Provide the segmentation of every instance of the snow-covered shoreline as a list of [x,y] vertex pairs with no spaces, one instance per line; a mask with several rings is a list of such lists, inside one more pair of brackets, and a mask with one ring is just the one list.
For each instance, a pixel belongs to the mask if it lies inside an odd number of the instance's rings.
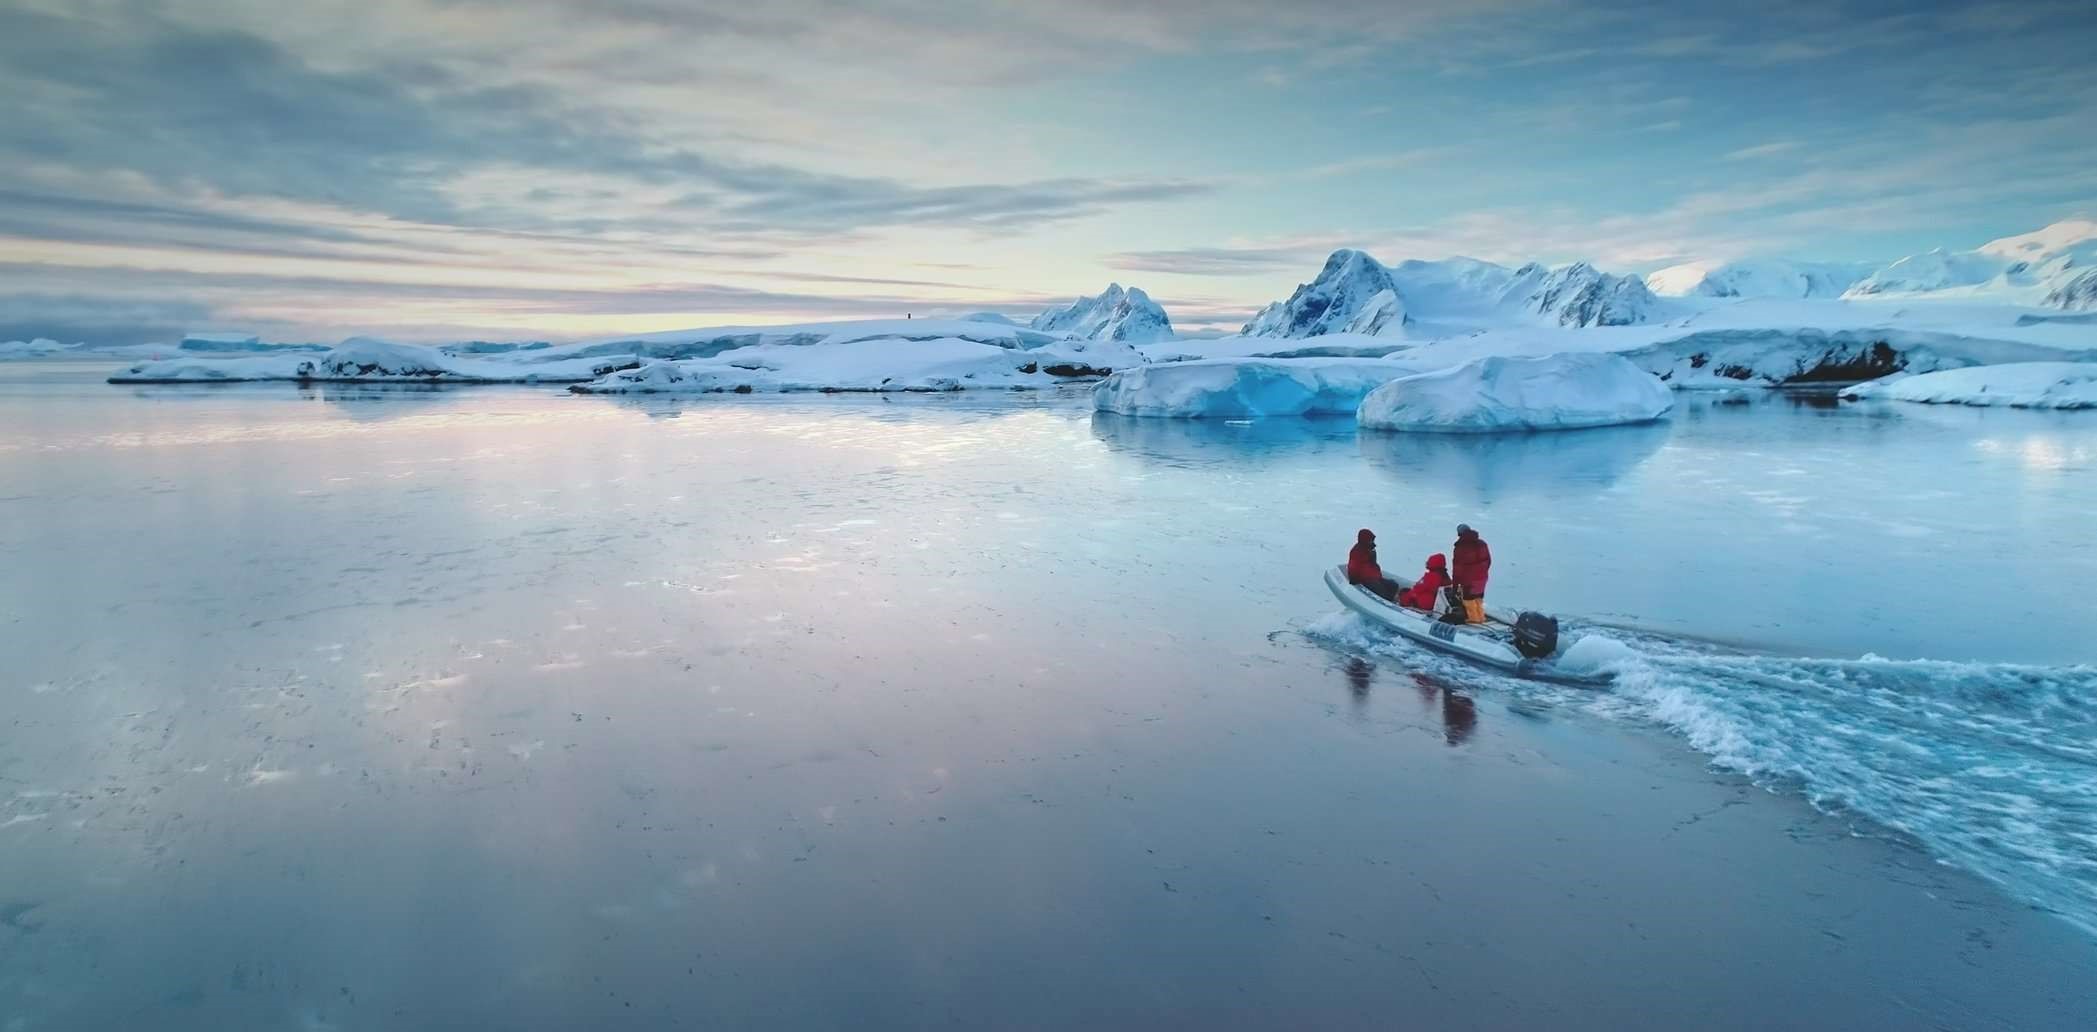
[[1898,374],[1842,390],[1840,396],[1846,400],[1880,399],[1930,404],[2068,410],[2097,409],[2097,363],[2028,362],[1955,369],[1917,375]]
[[[566,384],[583,394],[1030,389],[1124,373],[1101,390],[1101,410],[1162,415],[1283,415],[1339,411],[1372,389],[1357,365],[1342,384],[1332,362],[1373,362],[1411,373],[1451,369],[1482,359],[1614,354],[1675,389],[1837,387],[1885,378],[2005,364],[2097,362],[2097,312],[2077,312],[2097,249],[2097,223],[2072,220],[1966,252],[1917,255],[1883,266],[1767,260],[1684,264],[1642,278],[1603,272],[1587,264],[1506,266],[1461,257],[1385,265],[1360,250],[1335,250],[1312,280],[1259,312],[1237,336],[1176,338],[1164,308],[1138,288],[1120,286],[1042,312],[1029,326],[990,312],[955,318],[857,320],[774,326],[718,326],[615,336],[566,344],[471,341],[428,348],[355,337],[335,347],[270,343],[239,333],[191,333],[172,351],[156,344],[97,352],[107,357],[147,358],[108,378],[114,383],[377,382]],[[0,344],[0,359],[85,355],[85,346],[41,340]],[[1185,373],[1142,373],[1191,363]]]
[[139,362],[109,377],[111,383],[368,382],[574,384],[580,393],[721,392],[824,390],[954,390],[972,387],[1022,389],[1097,377],[1144,361],[1130,345],[1119,341],[1075,338],[979,320],[868,320],[773,327],[719,327],[626,336],[561,345],[425,347],[355,337],[326,352],[286,348],[223,354],[196,354]]

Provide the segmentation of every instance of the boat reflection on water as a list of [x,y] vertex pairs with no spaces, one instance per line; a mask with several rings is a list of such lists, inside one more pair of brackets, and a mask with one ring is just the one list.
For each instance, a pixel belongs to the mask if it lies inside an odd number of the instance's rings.
[[1424,703],[1431,708],[1439,699],[1445,742],[1451,747],[1463,745],[1475,731],[1477,716],[1474,701],[1432,675],[1415,672],[1410,675]]
[[[1452,747],[1460,746],[1469,740],[1476,728],[1477,713],[1474,701],[1451,686],[1429,674],[1415,672],[1408,674],[1425,708],[1431,713],[1438,709],[1446,744]],[[1357,716],[1365,712],[1376,676],[1376,664],[1359,656],[1350,656],[1341,667]]]
[[1359,436],[1359,451],[1369,465],[1408,483],[1430,483],[1440,490],[1456,489],[1467,494],[1466,500],[1485,503],[1509,497],[1586,494],[1615,484],[1660,450],[1673,432],[1664,420],[1653,424],[1573,430],[1479,434],[1407,433],[1363,430]]

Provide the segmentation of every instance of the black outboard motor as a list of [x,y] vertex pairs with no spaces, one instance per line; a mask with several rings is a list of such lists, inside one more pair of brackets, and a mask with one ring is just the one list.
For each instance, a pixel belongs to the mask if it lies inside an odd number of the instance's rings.
[[1533,660],[1548,657],[1556,651],[1558,639],[1558,622],[1555,618],[1538,613],[1525,611],[1519,614],[1514,626],[1513,639],[1516,649],[1524,656]]

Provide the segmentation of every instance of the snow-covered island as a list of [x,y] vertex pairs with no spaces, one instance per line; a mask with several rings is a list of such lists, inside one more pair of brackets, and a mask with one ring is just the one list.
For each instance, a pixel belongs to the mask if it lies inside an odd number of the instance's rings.
[[[1423,373],[1454,369],[1482,359],[1612,354],[1671,388],[1737,391],[1743,388],[1843,386],[1887,377],[2015,363],[2097,362],[2097,318],[2080,311],[2097,287],[2097,223],[2075,219],[1963,253],[1911,256],[1884,266],[1771,259],[1687,263],[1641,278],[1605,273],[1582,262],[1550,269],[1534,262],[1517,268],[1466,258],[1384,264],[1357,249],[1335,251],[1312,280],[1261,312],[1235,336],[1141,345],[1151,362],[1256,362],[1263,379],[1278,376],[1274,363],[1318,357],[1377,358]],[[1199,417],[1206,406],[1189,400],[1186,381],[1128,377],[1100,387],[1102,409]],[[1543,422],[1574,423],[1591,417],[1585,410],[1570,407]],[[1229,380],[1211,367],[1200,381],[1225,385]],[[1139,395],[1145,383],[1159,396]]]
[[1020,327],[975,321],[907,320],[791,328],[736,339],[736,346],[717,350],[709,343],[692,357],[632,357],[622,362],[621,367],[569,389],[584,394],[668,393],[736,393],[802,391],[871,392],[982,389],[1034,389],[1072,380],[1099,378],[1119,369],[1143,364],[1143,357],[1127,344],[1112,340],[1058,336]]
[[224,355],[190,355],[136,363],[108,378],[114,383],[339,382],[500,383],[574,384],[582,393],[710,392],[824,390],[952,390],[973,387],[1026,388],[1101,376],[1144,359],[1120,341],[1047,333],[992,320],[860,320],[856,321],[764,327],[716,327],[623,336],[563,345],[493,345],[431,348],[356,337],[325,351],[289,348]]

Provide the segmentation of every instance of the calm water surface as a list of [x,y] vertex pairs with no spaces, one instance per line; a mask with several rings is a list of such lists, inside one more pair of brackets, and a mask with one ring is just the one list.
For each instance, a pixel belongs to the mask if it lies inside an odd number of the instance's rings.
[[[1952,1025],[2070,1027],[2097,1004],[2097,726],[2088,597],[2097,580],[2097,419],[2075,414],[1696,401],[1663,427],[1473,440],[1358,434],[1349,422],[1201,424],[1094,417],[1081,395],[610,402],[536,390],[115,389],[69,366],[0,369],[0,985],[4,1028],[829,1025],[1301,1024],[1609,1027],[1896,1023],[1915,1009]],[[1372,525],[1395,572],[1446,546],[1459,519],[1480,526],[1495,548],[1494,593],[1623,642],[1622,686],[1603,696],[1510,683],[1383,640],[1339,615],[1316,576]]]

